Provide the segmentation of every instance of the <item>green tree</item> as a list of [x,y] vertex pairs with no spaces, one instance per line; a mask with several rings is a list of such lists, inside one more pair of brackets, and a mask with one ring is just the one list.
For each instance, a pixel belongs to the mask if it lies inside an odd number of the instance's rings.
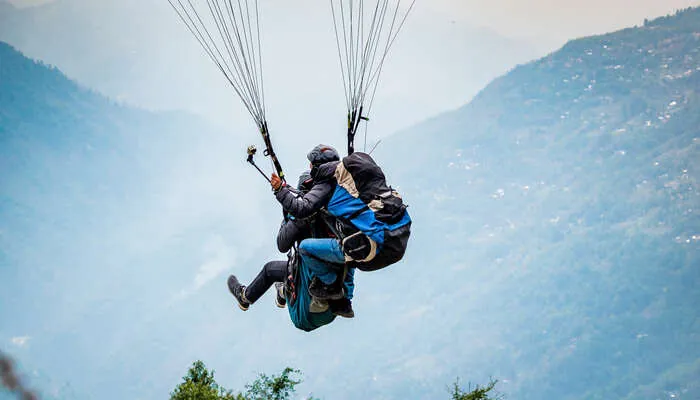
[[246,389],[245,400],[287,400],[291,398],[291,395],[295,393],[295,388],[301,381],[298,376],[302,373],[298,370],[286,367],[281,374],[271,376],[261,373],[253,383],[246,385]]
[[235,395],[230,391],[218,385],[214,378],[214,371],[209,371],[201,360],[196,360],[190,368],[186,376],[183,377],[183,382],[179,384],[171,394],[170,400],[247,400],[239,394]]
[[283,370],[281,374],[269,376],[261,373],[256,380],[245,385],[246,392],[235,394],[219,385],[214,378],[214,370],[208,370],[202,361],[198,360],[192,364],[183,380],[170,395],[170,400],[289,400],[295,392],[295,388],[300,382],[301,371],[287,367]]
[[[261,372],[255,381],[245,385],[245,393],[235,393],[220,386],[214,379],[214,370],[208,370],[202,361],[196,360],[189,369],[187,375],[183,377],[183,382],[179,384],[171,394],[170,400],[290,400],[295,393],[297,385],[302,383],[300,370],[287,367],[278,375],[267,375]],[[469,385],[468,391],[462,390],[458,378],[449,389],[452,400],[499,400],[503,398],[498,394],[493,392],[497,381],[493,380],[486,386],[477,385],[473,388]],[[306,400],[319,400],[310,397]]]
[[494,389],[497,381],[493,380],[486,386],[482,386],[476,385],[473,390],[470,383],[468,391],[464,391],[459,384],[459,378],[453,384],[453,385],[450,389],[450,393],[452,397],[452,400],[497,400],[502,398],[501,396],[495,393],[491,393]]

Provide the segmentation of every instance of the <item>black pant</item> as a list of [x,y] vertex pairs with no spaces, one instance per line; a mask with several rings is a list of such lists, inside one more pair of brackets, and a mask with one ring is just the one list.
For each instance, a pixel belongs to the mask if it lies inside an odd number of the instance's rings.
[[255,302],[276,282],[284,282],[287,275],[287,261],[269,261],[263,268],[253,281],[246,287],[246,298],[251,303]]

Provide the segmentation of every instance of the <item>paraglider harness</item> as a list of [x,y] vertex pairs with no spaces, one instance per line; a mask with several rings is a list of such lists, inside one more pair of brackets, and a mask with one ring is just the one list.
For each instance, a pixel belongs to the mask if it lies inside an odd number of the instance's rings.
[[297,244],[296,243],[288,253],[287,272],[287,278],[285,279],[284,286],[285,293],[287,300],[290,305],[294,305],[297,299],[297,292],[296,288],[298,284],[299,275],[298,274],[298,268],[300,264],[300,258]]
[[[298,297],[297,287],[301,284],[299,283],[300,275],[298,270],[301,263],[301,258],[298,247],[299,242],[295,242],[287,254],[287,276],[284,283],[285,294],[290,305],[294,305]],[[338,238],[339,231],[335,229],[332,220],[335,220],[326,213],[320,214],[317,213],[307,218],[307,220],[313,220],[318,218],[322,218],[323,222],[319,221],[318,225],[313,224],[310,228],[312,232],[312,237],[317,237]],[[313,178],[309,178],[299,184],[298,189],[288,188],[292,191],[301,196],[312,188],[314,183]],[[344,280],[347,272],[346,266],[341,278]],[[285,221],[287,218],[287,214],[285,211]]]
[[336,188],[326,207],[321,211],[331,217],[324,220],[335,222],[330,228],[339,240],[347,262],[361,270],[370,271],[381,269],[397,262],[403,258],[410,235],[411,219],[407,211],[407,206],[397,191],[387,185],[384,173],[368,153],[355,152],[345,157],[337,164],[335,172]]
[[[300,280],[299,268],[301,264],[301,256],[298,247],[298,243],[295,243],[287,254],[287,276],[284,283],[284,287],[286,298],[290,305],[294,305],[297,299],[298,295],[297,289],[300,285],[299,278]],[[338,238],[338,232],[335,228],[335,226],[331,221],[332,216],[325,214],[315,214],[308,218],[321,218],[325,221],[319,224],[328,229],[323,236],[330,238]],[[344,281],[349,267],[345,264],[341,276],[341,281]],[[309,183],[313,183],[310,179]]]
[[[290,250],[287,255],[288,256],[287,269],[287,276],[284,282],[284,286],[285,296],[290,306],[293,306],[297,300],[298,296],[297,288],[300,284],[299,279],[300,279],[299,268],[301,264],[301,257],[299,253],[298,246],[295,244]],[[343,270],[340,274],[340,281],[344,282],[348,272],[348,266],[346,262],[343,268]]]

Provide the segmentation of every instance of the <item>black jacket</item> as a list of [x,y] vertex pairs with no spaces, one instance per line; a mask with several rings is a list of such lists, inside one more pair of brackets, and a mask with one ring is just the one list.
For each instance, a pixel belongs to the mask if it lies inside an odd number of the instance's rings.
[[302,197],[297,197],[293,191],[285,185],[276,193],[276,198],[281,204],[284,210],[296,218],[307,218],[311,216],[327,205],[333,194],[336,186],[335,171],[338,161],[323,164],[316,170],[313,177],[314,181],[314,187]]
[[282,223],[277,238],[277,245],[280,252],[285,253],[289,251],[293,246],[297,242],[312,236],[311,227],[308,220],[288,219]]

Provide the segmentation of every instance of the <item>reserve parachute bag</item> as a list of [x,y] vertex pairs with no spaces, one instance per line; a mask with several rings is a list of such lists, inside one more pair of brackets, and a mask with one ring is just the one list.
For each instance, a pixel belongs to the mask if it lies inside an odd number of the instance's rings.
[[341,231],[341,244],[347,260],[360,270],[371,271],[380,269],[400,261],[405,253],[410,235],[411,219],[406,205],[397,191],[387,185],[384,173],[370,155],[362,152],[355,152],[343,158],[336,167],[335,174],[337,185],[332,197],[327,206],[327,212],[340,220],[336,230]]

